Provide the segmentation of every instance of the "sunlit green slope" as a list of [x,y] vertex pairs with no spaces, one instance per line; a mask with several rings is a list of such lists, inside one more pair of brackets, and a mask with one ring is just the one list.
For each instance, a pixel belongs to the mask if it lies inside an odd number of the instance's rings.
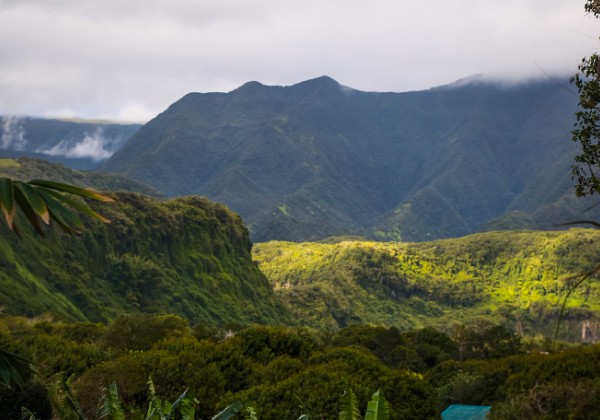
[[[506,323],[522,334],[552,333],[568,283],[563,282],[566,277],[591,268],[600,262],[600,232],[586,229],[572,229],[564,232],[495,232],[478,234],[461,238],[421,243],[386,243],[351,241],[335,243],[307,243],[271,242],[254,245],[253,256],[272,284],[276,293],[292,312],[295,318],[308,325],[333,327],[362,322],[409,327],[427,325],[448,326],[451,321],[470,321],[474,318]],[[577,290],[568,302],[563,332],[574,338],[581,332],[580,321],[595,319],[600,312],[600,284],[592,279]]]

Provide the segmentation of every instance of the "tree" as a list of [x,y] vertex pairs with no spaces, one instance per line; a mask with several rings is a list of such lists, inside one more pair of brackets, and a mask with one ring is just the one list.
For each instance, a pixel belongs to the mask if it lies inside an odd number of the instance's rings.
[[[585,196],[600,192],[600,180],[598,172],[600,171],[600,57],[597,52],[588,57],[584,57],[578,67],[579,72],[570,79],[576,85],[579,95],[579,109],[576,113],[576,129],[572,131],[572,140],[581,144],[581,153],[575,157],[575,163],[572,167],[572,176],[578,181],[575,190],[577,196]],[[566,279],[567,281],[572,282],[563,301],[555,334],[554,341],[556,345],[561,322],[567,302],[572,292],[578,288],[583,282],[600,272],[600,264],[591,270],[577,274]],[[585,6],[586,12],[593,14],[595,18],[600,18],[600,0],[587,0]],[[600,228],[600,222],[585,220],[566,223],[564,225],[587,224]]]
[[[583,58],[578,68],[579,72],[571,78],[571,82],[575,84],[579,93],[579,109],[576,113],[576,129],[572,131],[572,139],[581,145],[581,153],[575,157],[576,164],[572,167],[573,177],[577,180],[576,191],[577,196],[585,196],[600,192],[600,148],[600,56],[596,53]],[[588,13],[592,13],[596,18],[600,17],[600,0],[587,0],[585,9]]]

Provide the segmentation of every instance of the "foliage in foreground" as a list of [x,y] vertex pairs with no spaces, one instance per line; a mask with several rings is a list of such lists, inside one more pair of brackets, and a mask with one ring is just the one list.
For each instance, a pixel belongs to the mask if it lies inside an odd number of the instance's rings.
[[[577,120],[576,129],[572,131],[572,139],[581,147],[580,152],[575,159],[575,163],[572,167],[572,173],[577,182],[576,191],[577,196],[585,196],[600,193],[600,181],[598,175],[600,163],[600,57],[596,52],[587,57],[583,58],[578,68],[578,73],[572,77],[571,82],[577,87],[579,96],[579,108],[575,115]],[[600,17],[600,3],[596,0],[586,0],[585,11],[593,14],[596,18]]]
[[[24,182],[0,176],[0,210],[9,229],[20,235],[16,222],[17,216],[17,208],[21,211],[27,221],[40,236],[45,234],[41,223],[48,225],[52,221],[56,223],[67,233],[75,233],[82,225],[74,210],[106,223],[110,221],[90,208],[86,203],[78,198],[84,198],[105,201],[114,201],[109,197],[93,190],[56,182],[40,180],[35,180]],[[9,385],[12,381],[22,386],[22,376],[32,371],[27,361],[21,357],[6,351],[0,347],[0,375],[1,383]]]
[[[513,334],[499,326],[490,327],[467,325],[453,336],[431,328],[402,332],[394,328],[355,326],[332,333],[312,333],[298,328],[251,327],[238,330],[222,330],[199,324],[192,328],[182,319],[171,315],[157,317],[136,315],[125,317],[108,325],[101,324],[56,322],[49,319],[32,320],[7,316],[0,317],[0,345],[31,357],[39,367],[41,377],[52,378],[58,371],[69,377],[73,396],[88,419],[98,418],[103,408],[116,406],[107,402],[106,395],[117,396],[126,417],[141,418],[148,412],[148,377],[152,375],[154,396],[167,411],[165,401],[176,402],[187,387],[186,399],[194,402],[196,417],[210,418],[238,400],[244,404],[243,413],[253,413],[259,419],[298,419],[302,414],[315,418],[336,418],[340,411],[340,398],[345,390],[352,389],[356,407],[363,413],[377,388],[389,401],[390,419],[411,418],[433,418],[451,403],[492,405],[498,416],[515,406],[524,413],[548,395],[558,395],[565,386],[573,385],[572,397],[588,392],[591,402],[573,399],[563,409],[575,413],[598,401],[594,388],[600,375],[600,346],[588,346],[550,354],[538,353],[544,346],[527,347]],[[0,388],[0,413],[19,413],[23,404],[40,418],[48,409],[54,387],[44,388],[36,377],[31,377],[22,389]],[[538,410],[530,418],[542,418],[542,411]],[[5,403],[18,401],[18,406],[7,407]]]

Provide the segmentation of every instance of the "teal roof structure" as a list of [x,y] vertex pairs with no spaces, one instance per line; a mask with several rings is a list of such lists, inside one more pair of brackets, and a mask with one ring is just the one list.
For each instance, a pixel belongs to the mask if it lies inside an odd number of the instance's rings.
[[442,414],[442,420],[485,420],[491,408],[490,406],[482,406],[460,405],[450,405]]

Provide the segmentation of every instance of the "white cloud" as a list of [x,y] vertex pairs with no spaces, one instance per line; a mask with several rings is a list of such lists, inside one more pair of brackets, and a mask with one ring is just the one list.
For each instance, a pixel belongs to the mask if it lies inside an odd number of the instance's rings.
[[24,129],[20,118],[15,116],[5,116],[0,119],[2,123],[1,125],[0,148],[11,150],[23,150],[27,142]]
[[541,77],[546,73],[567,75],[574,72],[581,57],[597,49],[598,21],[584,14],[583,5],[563,0],[505,0],[501,2],[470,0],[415,2],[388,0],[334,0],[326,1],[257,0],[251,2],[243,0],[90,0],[81,2],[62,0],[0,0],[0,50],[3,56],[0,71],[0,114],[63,115],[102,118],[149,119],[189,91],[229,91],[250,80],[257,80],[265,84],[288,85],[326,73],[343,84],[362,90],[399,91],[421,89],[443,84],[477,73],[491,74],[508,78]]
[[56,156],[62,156],[70,158],[90,158],[95,161],[107,160],[114,152],[109,150],[105,147],[108,142],[102,135],[102,130],[99,129],[91,135],[87,133],[81,141],[74,144],[72,144],[64,139],[50,149],[38,150],[38,152]]

